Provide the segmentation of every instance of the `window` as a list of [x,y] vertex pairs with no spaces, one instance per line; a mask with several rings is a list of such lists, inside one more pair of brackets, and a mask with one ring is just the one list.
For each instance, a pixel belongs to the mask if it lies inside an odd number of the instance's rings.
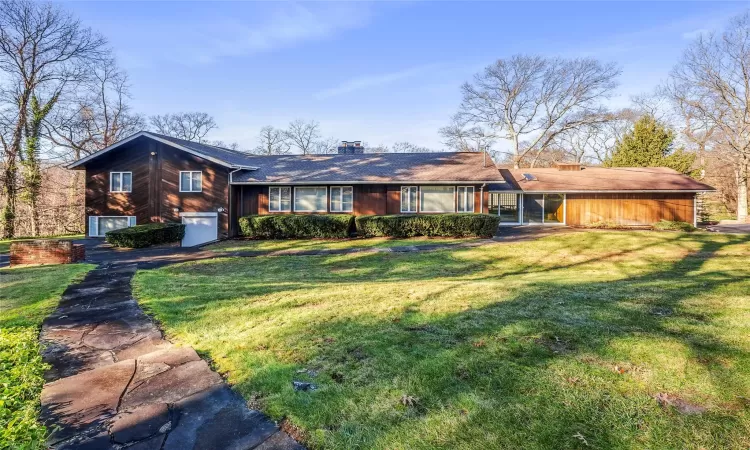
[[291,187],[269,187],[269,212],[286,212],[291,211]]
[[421,212],[455,212],[455,186],[421,186]]
[[327,187],[295,187],[294,202],[294,211],[305,212],[327,212]]
[[474,213],[474,186],[459,186],[457,189],[457,208],[458,212],[467,213]]
[[136,225],[136,216],[89,216],[89,236],[96,237],[101,237],[105,236],[107,232],[124,228]]
[[132,172],[110,172],[110,192],[132,192]]
[[198,171],[180,171],[180,186],[179,188],[180,192],[202,192],[202,172]]
[[353,208],[353,188],[349,185],[344,187],[331,187],[330,200],[330,208],[331,212],[352,212]]
[[401,213],[417,213],[417,196],[418,188],[415,186],[405,186],[401,188]]

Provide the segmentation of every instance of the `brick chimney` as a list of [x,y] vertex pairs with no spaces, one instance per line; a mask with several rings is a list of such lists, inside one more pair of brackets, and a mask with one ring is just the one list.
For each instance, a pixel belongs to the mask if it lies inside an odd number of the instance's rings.
[[364,153],[364,148],[361,141],[342,141],[338,149],[338,154],[360,154]]
[[559,171],[579,171],[584,169],[583,165],[580,163],[558,162],[557,161],[556,166]]

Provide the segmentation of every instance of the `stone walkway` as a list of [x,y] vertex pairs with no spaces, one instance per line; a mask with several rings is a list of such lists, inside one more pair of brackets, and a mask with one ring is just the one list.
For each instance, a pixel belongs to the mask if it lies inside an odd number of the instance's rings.
[[42,420],[51,431],[48,444],[51,449],[124,449],[140,450],[179,449],[299,449],[303,448],[259,411],[249,409],[244,401],[189,347],[176,347],[164,339],[158,328],[142,310],[132,296],[130,283],[138,267],[134,264],[102,264],[88,274],[82,282],[69,286],[63,295],[58,308],[43,324],[41,339],[47,346],[43,356],[52,367],[47,374],[48,382],[42,392]]

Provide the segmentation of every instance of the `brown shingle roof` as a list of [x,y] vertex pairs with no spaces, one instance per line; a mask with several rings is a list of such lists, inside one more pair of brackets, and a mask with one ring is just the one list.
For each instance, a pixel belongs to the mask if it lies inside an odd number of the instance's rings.
[[[610,168],[586,167],[579,171],[561,171],[555,168],[525,169],[501,169],[500,171],[509,182],[525,192],[541,192],[614,191],[709,191],[715,188],[668,168],[660,167],[638,168]],[[524,179],[524,174],[532,174],[537,179],[529,181]]]
[[257,166],[259,170],[244,170],[233,174],[233,183],[332,183],[355,182],[363,183],[460,182],[504,182],[503,178],[488,156],[485,168],[483,153],[457,152],[443,152],[441,153],[408,153],[305,155],[250,156],[246,159],[248,165]]

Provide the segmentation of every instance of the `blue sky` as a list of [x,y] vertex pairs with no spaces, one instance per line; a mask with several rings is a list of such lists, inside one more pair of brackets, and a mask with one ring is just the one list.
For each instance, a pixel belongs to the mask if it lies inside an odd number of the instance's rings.
[[687,44],[700,33],[721,28],[727,19],[750,8],[749,2],[734,3],[556,2],[552,3],[466,2],[293,3],[271,2],[70,2],[64,6],[107,37],[131,79],[134,109],[146,114],[186,111],[205,111],[213,115],[220,127],[210,137],[254,148],[259,128],[265,125],[283,127],[296,118],[319,120],[324,136],[388,145],[402,140],[440,149],[439,128],[447,123],[460,102],[459,86],[492,61],[519,53],[572,57],[588,56],[618,63],[623,70],[617,95],[610,101],[612,107],[627,106],[631,95],[648,92],[667,75]]

